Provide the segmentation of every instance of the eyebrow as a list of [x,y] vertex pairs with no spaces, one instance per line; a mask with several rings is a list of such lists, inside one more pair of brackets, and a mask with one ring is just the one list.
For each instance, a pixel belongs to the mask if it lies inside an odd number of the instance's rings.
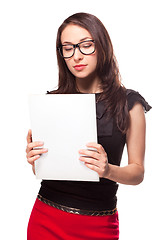
[[[80,42],[85,40],[88,39],[92,39],[89,37],[84,37],[86,38],[82,38],[80,41]],[[74,44],[72,42],[66,41],[61,44]]]

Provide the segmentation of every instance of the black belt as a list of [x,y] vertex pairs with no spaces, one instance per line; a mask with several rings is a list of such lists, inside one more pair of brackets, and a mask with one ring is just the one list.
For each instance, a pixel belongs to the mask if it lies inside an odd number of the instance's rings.
[[96,210],[84,210],[70,207],[61,205],[61,204],[56,203],[49,200],[43,197],[39,194],[38,194],[37,198],[41,201],[60,210],[61,210],[71,213],[84,215],[93,216],[99,216],[112,215],[116,213],[117,212],[117,208],[113,209],[114,210],[104,210],[100,211]]

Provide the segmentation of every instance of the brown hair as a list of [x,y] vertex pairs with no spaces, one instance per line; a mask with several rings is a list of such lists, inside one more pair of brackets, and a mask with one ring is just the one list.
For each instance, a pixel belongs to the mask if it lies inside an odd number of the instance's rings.
[[58,47],[60,47],[61,43],[61,34],[65,27],[69,24],[73,24],[78,25],[88,30],[95,41],[97,54],[97,64],[96,71],[101,81],[100,85],[103,90],[101,97],[105,102],[106,109],[107,113],[107,118],[115,117],[117,125],[120,131],[125,134],[129,126],[129,120],[128,107],[126,99],[126,88],[122,84],[120,80],[120,76],[118,64],[115,56],[113,50],[112,42],[106,29],[102,23],[98,18],[91,14],[81,12],[72,15],[66,19],[58,29],[56,45],[57,52],[57,56],[59,71],[59,76],[58,89],[51,91],[47,91],[48,94],[57,93],[57,94],[66,93],[79,93],[76,86],[75,76],[71,73],[66,64],[65,61],[58,51]]

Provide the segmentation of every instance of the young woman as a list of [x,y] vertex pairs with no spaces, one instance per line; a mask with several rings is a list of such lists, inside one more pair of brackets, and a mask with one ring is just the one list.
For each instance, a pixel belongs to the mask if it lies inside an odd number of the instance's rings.
[[[90,14],[84,13],[77,13],[66,19],[58,29],[57,40],[57,55],[59,70],[59,82],[57,90],[47,91],[47,94],[72,94],[76,93],[83,94],[95,93],[96,103],[97,125],[98,143],[92,142],[86,146],[96,148],[98,152],[85,149],[80,149],[78,154],[83,154],[89,157],[80,157],[79,160],[84,162],[86,166],[99,174],[100,182],[46,180],[42,180],[40,189],[29,219],[27,235],[27,240],[42,240],[46,239],[53,240],[105,240],[109,239],[115,240],[119,239],[119,225],[116,194],[118,187],[118,183],[132,185],[140,184],[143,180],[144,176],[145,134],[146,127],[145,122],[145,112],[149,111],[151,107],[141,95],[136,91],[131,89],[127,89],[121,84],[119,71],[115,56],[114,56],[112,44],[108,33],[104,26],[98,18]],[[35,147],[43,146],[43,142],[32,142],[32,132],[30,128],[27,137],[27,146],[26,150],[28,163],[32,164],[33,171],[35,174],[34,162],[39,160],[40,155],[48,151],[48,149],[34,150]],[[125,143],[126,143],[128,155],[128,165],[124,167],[120,167],[121,159]]]

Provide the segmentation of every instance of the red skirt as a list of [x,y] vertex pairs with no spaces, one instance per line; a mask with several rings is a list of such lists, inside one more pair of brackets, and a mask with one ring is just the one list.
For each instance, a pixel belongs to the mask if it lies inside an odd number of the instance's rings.
[[44,203],[37,198],[33,207],[28,224],[27,233],[27,240],[83,240],[119,240],[119,227],[118,212],[112,215],[100,216],[93,216],[81,215],[67,212],[63,211]]

